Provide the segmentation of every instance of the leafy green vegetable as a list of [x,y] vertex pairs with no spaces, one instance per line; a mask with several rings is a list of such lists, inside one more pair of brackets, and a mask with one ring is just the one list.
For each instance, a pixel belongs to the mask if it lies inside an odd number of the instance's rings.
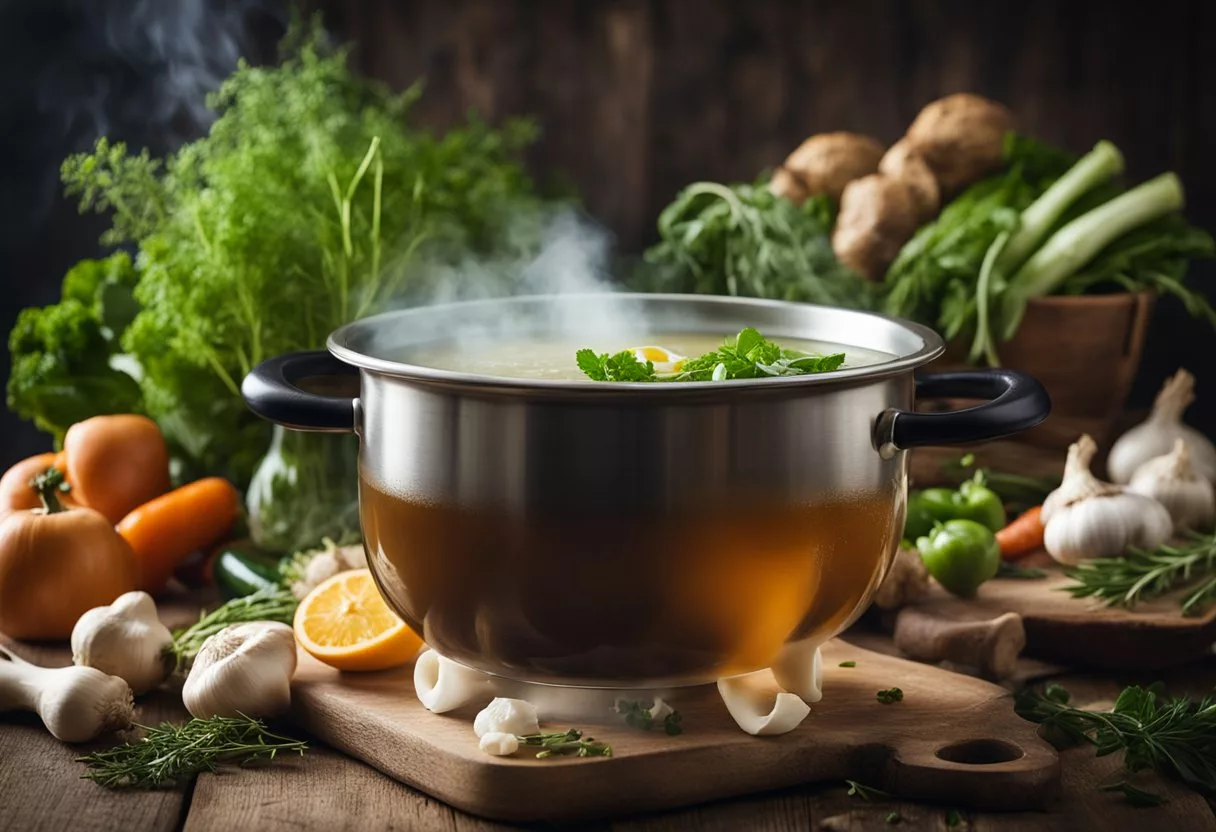
[[576,360],[579,367],[590,379],[598,381],[622,381],[631,382],[654,381],[656,377],[653,365],[649,360],[641,362],[632,351],[626,350],[613,355],[605,354],[598,355],[589,349],[581,349],[576,354]]
[[613,355],[596,353],[588,348],[576,352],[577,364],[584,374],[595,381],[713,381],[801,375],[829,372],[839,368],[845,360],[845,353],[817,356],[783,348],[765,339],[756,329],[744,328],[735,338],[730,338],[717,350],[683,362],[675,373],[661,375],[656,373],[652,362],[639,360],[633,352],[626,350]]
[[[113,217],[106,243],[132,242],[138,247],[139,282],[133,294],[140,307],[120,341],[137,366],[144,408],[202,472],[226,474],[243,486],[270,442],[270,427],[247,411],[238,392],[242,377],[263,359],[289,351],[320,348],[329,332],[346,322],[395,304],[430,298],[443,271],[471,254],[520,261],[538,245],[543,208],[517,156],[537,135],[532,124],[513,120],[494,130],[474,118],[437,138],[414,123],[412,108],[421,90],[416,86],[400,94],[354,74],[347,66],[347,50],[328,48],[318,18],[309,25],[295,25],[285,41],[280,66],[240,66],[209,102],[219,115],[207,136],[160,160],[101,139],[93,152],[70,157],[62,168],[68,194],[78,196],[82,210],[104,211]],[[59,372],[80,387],[106,375],[93,366]],[[81,350],[76,318],[55,326]],[[58,427],[66,418],[56,413],[42,421]]]
[[770,192],[765,179],[752,184],[726,185],[702,181],[686,187],[659,216],[658,229],[661,240],[644,254],[645,265],[635,287],[650,291],[713,294],[781,299],[855,308],[873,307],[871,284],[836,260],[829,237],[834,220],[834,209],[826,196],[809,199],[801,207]]
[[1084,742],[1094,745],[1098,756],[1123,751],[1125,768],[1130,772],[1150,770],[1178,779],[1205,796],[1216,795],[1216,701],[1209,696],[1197,702],[1183,697],[1161,702],[1159,685],[1150,687],[1130,686],[1123,690],[1110,711],[1081,710],[1068,706],[1068,693],[1057,685],[1050,686],[1043,697],[1026,691],[1015,698],[1015,708],[1020,716],[1043,725],[1056,745]]
[[126,252],[119,252],[106,259],[81,261],[65,275],[61,303],[50,307],[25,309],[20,313],[8,340],[12,367],[7,389],[7,407],[52,435],[58,447],[71,424],[100,414],[138,412],[144,410],[138,381],[121,368],[118,341],[134,315],[135,305],[130,293],[138,277]]

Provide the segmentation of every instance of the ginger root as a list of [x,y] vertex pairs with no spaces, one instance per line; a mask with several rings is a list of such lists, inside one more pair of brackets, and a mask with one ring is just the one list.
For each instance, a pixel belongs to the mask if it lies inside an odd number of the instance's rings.
[[839,203],[843,191],[850,182],[877,171],[883,152],[883,146],[874,139],[860,134],[847,132],[830,132],[810,137],[794,150],[774,173],[769,188],[776,194],[787,198],[799,205],[812,195],[827,194],[835,203]]
[[901,548],[897,554],[887,575],[873,598],[873,603],[878,607],[885,610],[892,610],[900,608],[926,595],[930,587],[930,575],[921,558],[919,551]]

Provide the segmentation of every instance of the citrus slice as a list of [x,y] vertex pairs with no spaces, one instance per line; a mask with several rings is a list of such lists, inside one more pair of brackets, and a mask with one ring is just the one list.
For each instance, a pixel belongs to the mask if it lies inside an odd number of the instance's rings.
[[294,620],[294,631],[298,643],[306,652],[327,665],[344,671],[373,671],[398,666],[414,658],[422,644],[421,640],[384,602],[368,569],[340,572],[313,589],[298,606]]

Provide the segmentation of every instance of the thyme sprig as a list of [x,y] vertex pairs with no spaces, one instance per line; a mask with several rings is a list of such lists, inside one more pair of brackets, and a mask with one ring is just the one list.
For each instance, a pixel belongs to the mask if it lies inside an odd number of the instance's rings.
[[610,745],[596,741],[590,737],[584,738],[580,730],[571,729],[565,732],[522,735],[517,737],[521,745],[542,748],[536,755],[537,759],[544,759],[554,756],[568,756],[589,757],[593,756],[612,757],[612,750]]
[[272,760],[281,752],[304,753],[307,747],[304,742],[270,732],[261,720],[242,716],[193,719],[182,725],[167,723],[154,727],[136,725],[147,733],[140,739],[77,758],[89,767],[83,777],[110,789],[129,788],[153,789],[172,786],[186,778],[205,771],[215,771],[220,764],[242,765],[258,760]]

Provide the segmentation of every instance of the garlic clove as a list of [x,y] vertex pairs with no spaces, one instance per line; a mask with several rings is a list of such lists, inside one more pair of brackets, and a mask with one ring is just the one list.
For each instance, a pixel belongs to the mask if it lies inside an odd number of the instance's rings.
[[26,662],[0,645],[0,710],[21,709],[37,712],[48,731],[62,742],[77,743],[90,741],[105,733],[129,727],[133,720],[133,695],[126,681],[93,668],[76,666],[45,668]]
[[182,691],[183,702],[191,715],[197,718],[246,716],[259,718],[277,716],[290,706],[290,683],[296,668],[297,656],[294,634],[290,626],[276,622],[251,622],[229,627],[207,639],[198,653]]
[[1115,442],[1108,457],[1107,466],[1111,479],[1117,483],[1128,483],[1143,463],[1169,453],[1179,438],[1187,443],[1195,470],[1204,478],[1216,482],[1216,446],[1201,433],[1182,421],[1183,413],[1194,400],[1194,377],[1184,369],[1179,369],[1176,374],[1166,381],[1157,395],[1150,417],[1144,422],[1128,431]]
[[1216,496],[1211,481],[1199,475],[1192,466],[1187,441],[1179,437],[1170,453],[1148,460],[1137,469],[1128,486],[1129,491],[1154,499],[1165,507],[1173,520],[1175,531],[1208,529],[1216,518]]
[[781,691],[776,694],[775,699],[762,683],[763,670],[755,673],[719,679],[717,683],[718,690],[728,711],[739,727],[747,733],[756,736],[769,736],[787,733],[795,729],[810,714],[810,708],[802,699],[792,693]]
[[426,708],[435,713],[445,713],[493,694],[490,679],[486,675],[445,658],[432,649],[427,649],[416,658],[414,668],[414,683],[416,695]]
[[669,716],[675,712],[673,708],[661,698],[656,697],[652,706],[649,710],[650,717],[653,724],[661,724]]
[[121,596],[110,605],[89,610],[78,619],[71,634],[71,645],[74,665],[94,668],[124,680],[135,694],[142,694],[163,682],[172,671],[174,661],[169,651],[173,641],[172,634],[159,620],[155,603],[146,592],[129,592]]
[[519,736],[539,733],[538,713],[534,705],[524,700],[499,697],[494,699],[474,718],[474,730],[478,737],[494,733],[506,733]]
[[517,735],[501,732],[490,732],[480,736],[479,748],[483,751],[494,756],[508,756],[517,752],[520,745]]
[[772,672],[779,686],[801,698],[805,703],[814,703],[822,700],[822,660],[819,641],[807,639],[799,642],[789,643],[784,646],[772,668]]

